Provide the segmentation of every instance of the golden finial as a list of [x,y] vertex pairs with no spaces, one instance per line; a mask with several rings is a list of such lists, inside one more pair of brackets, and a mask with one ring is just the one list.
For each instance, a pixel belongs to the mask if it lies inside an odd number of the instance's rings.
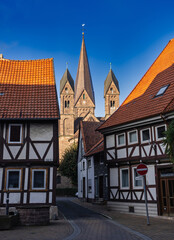
[[84,31],[85,29],[84,28],[85,24],[82,24],[82,35],[84,38]]

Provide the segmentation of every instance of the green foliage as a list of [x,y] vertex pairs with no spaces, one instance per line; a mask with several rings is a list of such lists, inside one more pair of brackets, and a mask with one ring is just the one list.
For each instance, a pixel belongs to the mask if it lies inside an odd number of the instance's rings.
[[74,144],[65,150],[65,151],[62,157],[62,159],[61,163],[59,167],[59,172],[60,170],[61,174],[71,179],[72,183],[75,185],[77,185],[77,144]]
[[165,140],[164,138],[163,142],[166,147],[166,152],[169,156],[172,162],[174,163],[174,120],[172,120],[170,124],[164,134],[165,134]]

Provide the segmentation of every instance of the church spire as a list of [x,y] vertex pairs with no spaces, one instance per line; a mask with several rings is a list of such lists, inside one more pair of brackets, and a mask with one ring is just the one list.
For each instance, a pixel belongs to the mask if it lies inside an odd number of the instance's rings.
[[[82,30],[82,42],[80,55],[78,67],[76,79],[75,86],[75,106],[77,102],[77,101],[84,91],[86,91],[94,105],[95,105],[95,100],[93,88],[92,82],[89,65],[88,60],[85,43],[84,36],[84,30]],[[82,26],[83,28],[83,25]]]

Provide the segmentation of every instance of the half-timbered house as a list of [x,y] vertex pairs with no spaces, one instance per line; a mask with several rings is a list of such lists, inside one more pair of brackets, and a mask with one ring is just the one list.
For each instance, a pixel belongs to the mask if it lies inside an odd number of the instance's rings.
[[53,59],[33,60],[9,60],[1,57],[0,62],[0,207],[2,212],[6,204],[7,193],[9,192],[9,207],[15,207],[21,205],[35,205],[39,204],[55,206],[55,200],[56,172],[58,164],[58,120],[59,116],[58,105],[54,73]]
[[137,176],[136,168],[138,164],[142,162],[147,164],[148,170],[146,177],[146,183],[149,211],[150,215],[170,215],[174,214],[174,173],[173,166],[165,152],[165,147],[163,143],[164,133],[171,120],[174,119],[174,39],[172,39],[158,57],[137,85],[115,113],[102,124],[97,130],[104,134],[105,152],[105,160],[109,168],[109,199],[108,206],[112,209],[118,210],[124,212],[133,212],[137,214],[145,214],[145,208],[143,186],[142,179]]
[[78,151],[78,197],[85,199],[88,201],[97,201],[95,200],[102,201],[107,200],[107,168],[104,164],[104,151],[103,136],[99,133],[94,130],[102,124],[99,122],[95,122],[81,121],[79,130]]

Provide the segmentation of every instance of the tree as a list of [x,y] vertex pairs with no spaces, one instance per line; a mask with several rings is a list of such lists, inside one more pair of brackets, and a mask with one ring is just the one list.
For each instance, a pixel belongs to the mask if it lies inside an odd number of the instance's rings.
[[60,170],[61,174],[71,179],[72,183],[75,185],[77,185],[77,144],[73,143],[75,144],[73,144],[65,150],[64,154],[63,154],[61,163],[59,167],[59,172]]
[[174,163],[174,120],[172,120],[170,124],[164,134],[165,134],[165,138],[163,142],[166,147],[166,152],[169,156],[172,162]]

